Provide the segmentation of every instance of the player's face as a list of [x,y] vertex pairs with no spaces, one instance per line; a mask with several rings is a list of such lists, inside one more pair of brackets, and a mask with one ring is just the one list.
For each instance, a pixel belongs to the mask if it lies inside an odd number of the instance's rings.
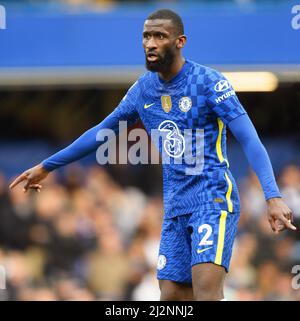
[[178,50],[176,43],[177,36],[171,20],[161,19],[156,19],[152,20],[146,20],[144,25],[143,36],[143,45],[145,53],[146,59],[146,68],[151,71],[160,72],[168,71],[173,62],[175,57]]

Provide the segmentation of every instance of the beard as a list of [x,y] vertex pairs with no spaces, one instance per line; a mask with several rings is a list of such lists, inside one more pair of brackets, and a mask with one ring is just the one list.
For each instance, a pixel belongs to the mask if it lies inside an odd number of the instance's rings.
[[167,48],[163,56],[159,54],[157,54],[157,60],[155,61],[148,61],[146,55],[146,68],[150,71],[154,72],[158,72],[163,73],[169,71],[172,64],[173,64],[175,56],[175,50],[172,50],[172,48]]

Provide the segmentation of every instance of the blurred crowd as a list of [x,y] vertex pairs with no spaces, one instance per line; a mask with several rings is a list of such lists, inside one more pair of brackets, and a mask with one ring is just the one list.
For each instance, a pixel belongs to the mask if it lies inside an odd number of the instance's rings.
[[[8,191],[8,183],[4,176],[0,174],[0,266],[4,268],[0,272],[6,271],[5,289],[1,289],[3,278],[0,284],[0,300],[159,300],[159,289],[156,277],[156,265],[163,214],[162,198],[145,195],[139,188],[130,185],[122,186],[102,167],[81,168],[78,164],[65,168],[64,176],[60,176],[55,172],[48,177],[40,193],[32,192],[24,194],[21,187]],[[292,288],[292,267],[300,263],[300,232],[286,232],[276,235],[272,232],[265,214],[266,209],[263,195],[255,175],[251,173],[240,185],[242,211],[229,274],[226,281],[225,293],[227,300],[300,300],[300,291]],[[300,228],[300,168],[291,164],[283,170],[279,178],[282,192],[287,202],[294,212],[296,225]]]

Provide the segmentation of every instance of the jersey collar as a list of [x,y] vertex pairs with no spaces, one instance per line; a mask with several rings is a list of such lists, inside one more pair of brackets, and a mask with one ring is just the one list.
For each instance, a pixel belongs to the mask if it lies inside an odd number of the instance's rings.
[[166,81],[160,78],[157,72],[153,73],[154,79],[157,84],[161,86],[171,86],[177,83],[185,77],[187,72],[189,71],[190,66],[190,62],[186,59],[185,58],[185,62],[181,69],[173,78],[168,81]]

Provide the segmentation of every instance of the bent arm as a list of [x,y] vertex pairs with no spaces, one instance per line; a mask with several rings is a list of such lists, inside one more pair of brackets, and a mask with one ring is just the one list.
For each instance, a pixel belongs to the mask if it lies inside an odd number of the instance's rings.
[[281,197],[274,175],[271,163],[269,157],[265,148],[261,142],[255,129],[248,115],[244,114],[233,120],[228,124],[228,126],[234,136],[241,145],[248,160],[248,161],[258,177],[264,193],[266,200],[277,197]]

